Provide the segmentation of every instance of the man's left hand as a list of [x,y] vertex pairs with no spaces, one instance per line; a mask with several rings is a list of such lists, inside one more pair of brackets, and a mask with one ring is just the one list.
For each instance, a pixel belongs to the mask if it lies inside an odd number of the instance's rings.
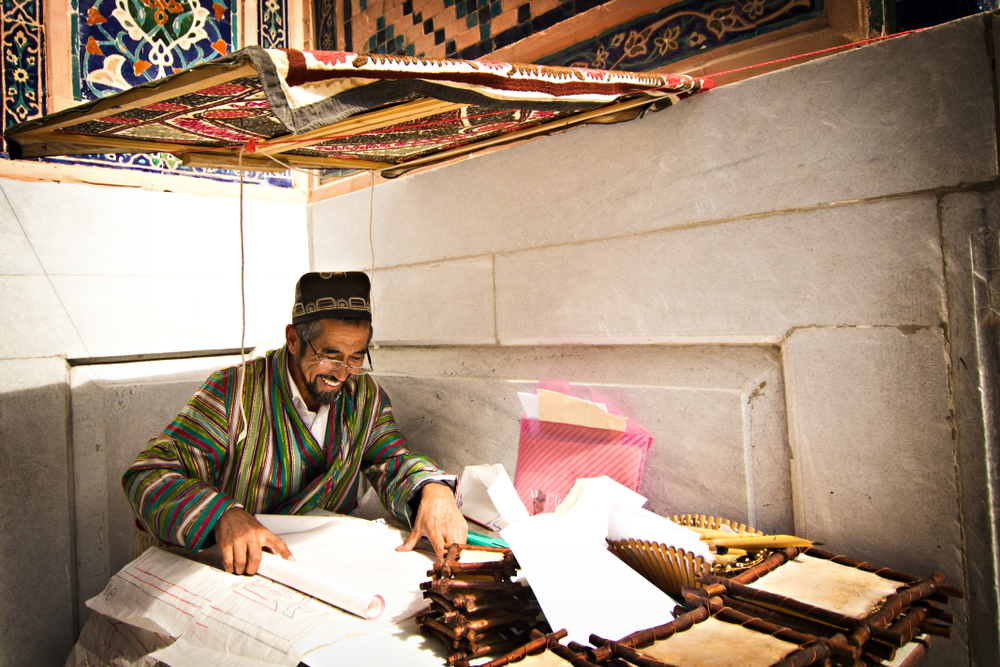
[[415,547],[421,537],[427,537],[439,559],[443,561],[445,554],[445,545],[452,543],[465,544],[467,535],[467,523],[456,504],[454,493],[448,485],[437,483],[426,483],[421,490],[421,498],[416,517],[411,533],[403,545],[397,547],[396,551],[410,551]]

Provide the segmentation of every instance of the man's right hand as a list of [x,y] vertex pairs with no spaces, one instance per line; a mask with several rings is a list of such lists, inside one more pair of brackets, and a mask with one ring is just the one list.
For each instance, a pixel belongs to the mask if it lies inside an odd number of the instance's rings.
[[252,575],[256,573],[259,567],[264,549],[294,563],[294,558],[283,540],[272,533],[262,525],[251,515],[244,510],[233,506],[221,516],[214,528],[215,538],[221,550],[225,570],[230,573]]

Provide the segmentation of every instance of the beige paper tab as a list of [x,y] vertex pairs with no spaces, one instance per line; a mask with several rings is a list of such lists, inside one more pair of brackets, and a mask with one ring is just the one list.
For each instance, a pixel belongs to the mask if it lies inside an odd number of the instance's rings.
[[541,389],[537,389],[537,394],[539,402],[539,421],[562,423],[594,428],[624,432],[626,428],[626,416],[610,414],[592,402],[568,396],[562,393]]

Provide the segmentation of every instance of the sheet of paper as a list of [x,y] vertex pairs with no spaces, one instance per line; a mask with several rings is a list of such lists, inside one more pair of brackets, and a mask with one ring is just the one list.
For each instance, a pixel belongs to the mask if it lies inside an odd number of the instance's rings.
[[518,392],[518,396],[522,404],[526,419],[539,419],[539,400],[537,394],[522,392]]
[[499,514],[500,520],[507,526],[527,518],[529,514],[521,500],[509,476],[505,473],[497,477],[488,489],[488,494]]
[[646,502],[646,498],[606,476],[578,479],[563,502],[555,508],[556,513],[566,517],[578,537],[599,548],[605,547],[612,514],[621,507],[640,507]]
[[309,653],[303,658],[303,662],[310,667],[373,667],[391,666],[408,667],[441,667],[446,665],[449,654],[439,640],[421,634],[415,620],[409,619],[395,626],[384,628],[323,647]]
[[606,406],[597,404],[593,402],[575,398],[561,393],[537,388],[536,392],[539,403],[539,420],[543,421],[569,424],[601,429],[625,432],[627,420],[625,416],[608,413]]
[[510,545],[521,567],[521,571],[535,594],[553,630],[564,628],[568,631],[567,641],[588,643],[591,632],[610,640],[616,640],[635,631],[663,624],[673,620],[672,610],[677,603],[604,548],[578,538],[565,517],[551,512],[532,516],[505,529],[501,534]]
[[[394,550],[405,541],[406,534],[379,521],[370,522],[348,517],[337,517],[311,530],[281,535],[296,560],[292,563],[266,553],[259,573],[364,618],[373,619],[381,615],[381,607],[392,618],[415,613],[426,606],[418,587],[434,563],[432,557],[417,551],[399,553]],[[372,608],[378,598],[378,609]]]
[[669,520],[644,509],[636,507],[619,507],[610,514],[607,538],[614,541],[632,539],[653,542],[681,549],[696,556],[700,556],[710,563],[714,562],[714,556],[705,542],[700,539],[700,535]]
[[466,466],[461,477],[462,500],[460,508],[464,516],[494,531],[498,531],[511,523],[504,518],[491,497],[490,489],[501,477],[506,478],[507,484],[514,489],[502,464],[482,465]]
[[162,637],[171,644],[149,655],[175,667],[225,667],[249,664],[244,658],[275,665],[296,665],[307,651],[386,627],[410,617],[426,605],[419,589],[433,558],[416,552],[400,553],[393,551],[403,540],[401,532],[380,523],[340,517],[311,530],[283,535],[300,565],[326,572],[337,571],[363,587],[376,583],[385,590],[386,610],[377,621],[364,620],[262,576],[237,576],[161,549],[150,549],[111,578],[105,589],[86,604],[95,611]]

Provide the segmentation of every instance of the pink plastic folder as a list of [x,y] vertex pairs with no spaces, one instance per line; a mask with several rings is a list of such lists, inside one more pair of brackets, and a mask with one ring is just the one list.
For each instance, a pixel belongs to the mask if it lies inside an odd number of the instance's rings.
[[[587,427],[571,424],[544,422],[524,416],[521,421],[518,453],[514,485],[519,496],[530,514],[553,511],[565,498],[577,479],[606,476],[633,490],[638,491],[644,460],[653,438],[650,434],[629,419],[624,432]],[[569,395],[569,383],[564,381],[542,380],[536,387]],[[623,414],[592,389],[592,402],[605,404],[611,414]]]

